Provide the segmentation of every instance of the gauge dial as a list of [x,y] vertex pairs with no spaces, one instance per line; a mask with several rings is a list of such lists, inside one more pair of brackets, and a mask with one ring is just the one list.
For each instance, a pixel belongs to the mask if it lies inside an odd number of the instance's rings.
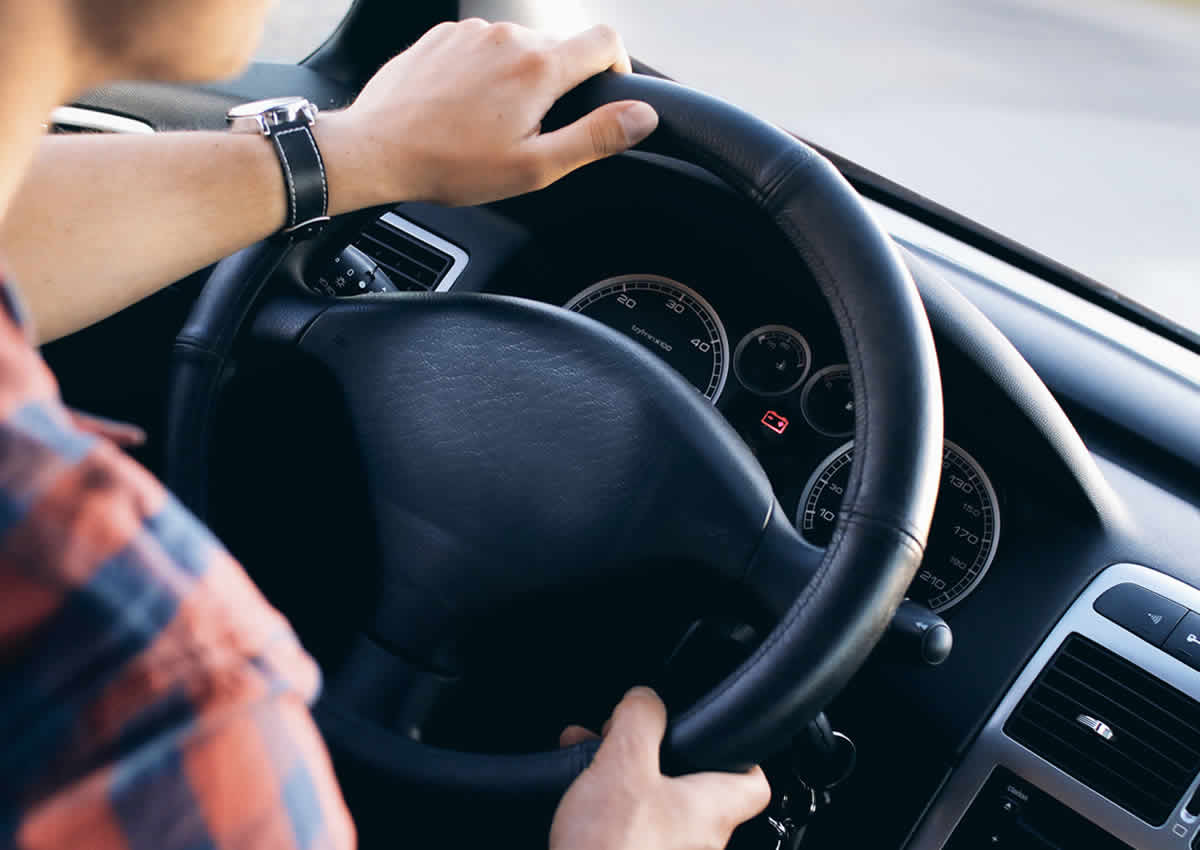
[[796,331],[783,325],[769,325],[754,330],[742,339],[735,352],[733,366],[739,381],[750,390],[759,395],[769,397],[784,395],[793,391],[802,384],[809,371],[811,351],[807,341]]
[[[943,470],[937,503],[922,565],[908,592],[909,598],[926,605],[934,611],[943,611],[965,598],[983,577],[993,560],[998,545],[1000,520],[995,489],[979,465],[964,449],[946,440],[943,455]],[[807,540],[815,545],[826,546],[831,540],[845,490],[848,484],[853,450],[853,442],[842,446],[822,462],[807,484],[798,509],[797,525]]]
[[693,289],[667,278],[653,275],[627,275],[602,281],[581,292],[564,306],[569,309],[582,313],[623,333],[658,354],[712,402],[720,395],[728,374],[728,343],[725,329],[711,305]]
[[821,369],[810,378],[801,396],[801,407],[807,421],[812,428],[825,436],[834,437],[845,437],[853,434],[855,425],[854,392],[848,364],[840,364]]

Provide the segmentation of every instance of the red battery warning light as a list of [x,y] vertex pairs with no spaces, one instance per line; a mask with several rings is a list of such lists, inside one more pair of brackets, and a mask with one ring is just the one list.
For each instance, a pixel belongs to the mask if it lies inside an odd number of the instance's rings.
[[789,419],[773,410],[768,410],[761,419],[761,423],[767,428],[775,433],[780,435],[784,434],[789,425]]

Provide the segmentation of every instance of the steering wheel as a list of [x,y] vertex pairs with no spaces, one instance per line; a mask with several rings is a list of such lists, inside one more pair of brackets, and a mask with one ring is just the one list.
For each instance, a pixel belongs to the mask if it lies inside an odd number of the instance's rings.
[[[634,571],[659,562],[683,563],[719,588],[739,588],[769,614],[774,627],[745,662],[700,700],[672,718],[662,749],[664,770],[742,769],[777,752],[841,690],[880,638],[920,564],[935,504],[942,454],[941,384],[931,332],[916,288],[897,251],[852,188],[826,159],[788,135],[722,101],[661,79],[609,73],[584,83],[557,105],[547,125],[562,125],[611,100],[646,100],[660,113],[660,126],[641,148],[694,163],[718,176],[767,214],[817,281],[844,340],[854,387],[856,452],[835,535],[823,552],[805,544],[777,501],[764,471],[728,423],[696,390],[647,349],[595,321],[562,309],[515,298],[468,294],[281,300],[263,307],[274,340],[319,361],[339,384],[367,472],[367,487],[379,532],[384,580],[367,629],[417,669],[453,668],[459,642],[481,614],[558,588],[634,581]],[[207,283],[175,345],[167,425],[167,483],[197,512],[205,508],[210,421],[221,373],[241,324],[289,247],[273,240],[222,261]],[[456,792],[499,796],[560,794],[589,761],[596,744],[530,755],[482,755],[434,748],[323,700],[317,718],[332,745],[400,780]]]

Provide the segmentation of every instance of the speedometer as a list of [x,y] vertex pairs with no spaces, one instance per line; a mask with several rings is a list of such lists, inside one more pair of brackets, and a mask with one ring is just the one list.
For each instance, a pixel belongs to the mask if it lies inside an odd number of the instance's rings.
[[660,356],[711,401],[715,401],[723,389],[729,369],[728,343],[725,329],[711,305],[694,290],[669,278],[653,275],[627,275],[602,281],[581,292],[565,305],[567,309],[585,314],[632,338]]
[[[993,561],[999,540],[1000,521],[995,490],[987,476],[974,458],[959,446],[947,440],[944,447],[941,484],[924,558],[917,576],[907,593],[910,598],[940,612],[960,602],[976,587]],[[844,493],[848,484],[853,451],[853,442],[840,447],[820,464],[806,486],[798,508],[797,525],[807,540],[815,545],[826,546],[831,540]]]

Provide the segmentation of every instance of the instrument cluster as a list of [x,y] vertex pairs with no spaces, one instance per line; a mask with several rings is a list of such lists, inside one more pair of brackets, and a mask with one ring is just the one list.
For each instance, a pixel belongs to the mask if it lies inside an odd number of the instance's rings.
[[[713,305],[694,287],[657,274],[625,274],[604,279],[575,294],[564,306],[605,324],[650,349],[674,368],[722,412],[760,459],[786,509],[794,512],[796,526],[808,542],[820,548],[829,544],[849,479],[855,421],[855,401],[852,377],[839,342],[781,323],[760,324],[741,331],[732,347],[726,327]],[[908,597],[940,613],[961,601],[980,583],[994,559],[999,542],[1000,518],[997,492],[985,470],[965,448],[947,440],[943,456],[943,476],[926,555]]]

